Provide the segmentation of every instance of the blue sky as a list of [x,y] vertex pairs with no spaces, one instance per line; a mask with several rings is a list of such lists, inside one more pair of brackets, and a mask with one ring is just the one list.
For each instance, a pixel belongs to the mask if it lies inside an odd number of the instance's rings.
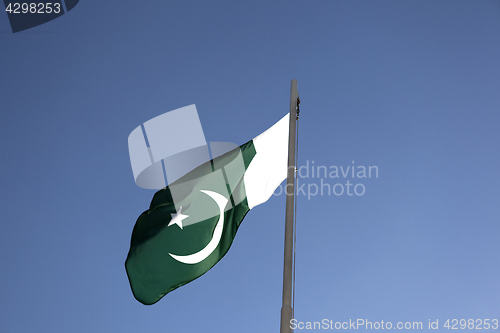
[[304,185],[360,183],[365,187],[364,195],[319,195],[298,197],[295,318],[304,322],[326,319],[340,322],[363,319],[373,322],[423,322],[439,320],[439,332],[447,319],[500,319],[499,209],[500,77],[500,2],[496,1],[176,1],[143,1],[134,5],[116,1],[81,1],[70,13],[38,27],[12,35],[6,14],[0,16],[1,201],[0,248],[0,332],[278,332],[281,301],[285,196],[276,196],[248,213],[228,254],[208,274],[173,292],[153,306],[143,306],[132,297],[124,266],[134,221],[148,207],[154,191],[141,189],[134,184],[127,146],[128,135],[138,125],[165,112],[196,103],[207,141],[244,143],[264,131],[288,112],[291,79],[297,79],[301,102],[299,165],[334,166],[378,166],[378,178],[302,178]]

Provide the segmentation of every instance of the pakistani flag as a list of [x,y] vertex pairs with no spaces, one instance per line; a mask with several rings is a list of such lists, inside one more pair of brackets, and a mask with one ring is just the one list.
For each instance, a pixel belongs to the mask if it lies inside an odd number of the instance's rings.
[[200,166],[156,193],[153,198],[149,209],[139,216],[132,233],[130,249],[125,264],[130,284],[135,298],[140,302],[147,305],[154,304],[169,292],[200,277],[215,265],[229,250],[240,224],[250,209],[268,200],[287,175],[288,138],[289,116],[287,115],[269,129],[254,139],[231,151]]

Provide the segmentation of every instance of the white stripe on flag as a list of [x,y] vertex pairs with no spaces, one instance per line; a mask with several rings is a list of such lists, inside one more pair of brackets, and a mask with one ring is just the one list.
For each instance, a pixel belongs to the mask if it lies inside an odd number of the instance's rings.
[[256,137],[253,141],[256,153],[244,175],[244,180],[248,204],[250,209],[268,200],[276,189],[287,176],[289,128],[289,114],[288,114],[270,128],[263,133]]

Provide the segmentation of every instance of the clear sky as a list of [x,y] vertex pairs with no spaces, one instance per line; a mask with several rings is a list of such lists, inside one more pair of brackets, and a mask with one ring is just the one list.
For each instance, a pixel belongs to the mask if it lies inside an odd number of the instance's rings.
[[[500,153],[500,1],[333,1],[146,1],[134,2],[82,0],[71,12],[43,25],[13,35],[6,14],[0,14],[0,171],[0,333],[106,332],[279,332],[281,300],[285,196],[276,196],[247,215],[228,254],[209,273],[169,294],[154,306],[142,306],[131,294],[124,265],[135,220],[148,207],[154,192],[135,186],[128,154],[127,137],[134,128],[159,114],[195,103],[208,141],[244,143],[261,133],[288,112],[290,81],[296,78],[301,101],[299,164],[302,168],[304,191],[298,197],[295,317],[302,322],[328,320],[339,322],[362,319],[374,322],[418,322],[439,321],[439,332],[447,319],[500,319]],[[329,169],[376,165],[378,172],[369,178],[312,176],[312,164]],[[346,186],[347,181],[358,185],[358,195],[314,194],[315,185]]]

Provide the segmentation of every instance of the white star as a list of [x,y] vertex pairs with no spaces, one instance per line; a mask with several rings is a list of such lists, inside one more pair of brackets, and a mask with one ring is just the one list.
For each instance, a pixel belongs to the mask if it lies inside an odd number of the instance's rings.
[[171,220],[167,227],[173,224],[177,224],[181,229],[183,229],[182,220],[190,216],[182,214],[182,207],[180,207],[176,214],[171,214],[172,219]]

